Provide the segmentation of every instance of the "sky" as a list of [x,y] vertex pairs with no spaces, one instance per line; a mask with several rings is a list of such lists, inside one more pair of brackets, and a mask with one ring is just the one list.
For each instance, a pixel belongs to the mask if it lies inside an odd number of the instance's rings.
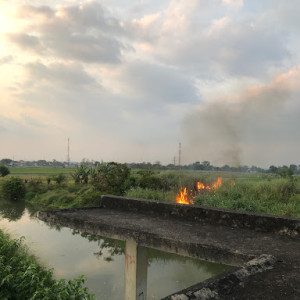
[[265,167],[294,164],[300,164],[300,1],[262,0],[142,0],[138,1],[130,0],[75,1],[69,0],[18,0],[6,1],[0,0],[0,158],[12,158],[16,160],[67,160],[67,142],[70,138],[70,156],[72,161],[89,160],[127,162],[160,162],[166,165],[178,161],[179,143],[181,143],[181,164],[207,160],[218,167],[227,164],[234,166],[244,165]]

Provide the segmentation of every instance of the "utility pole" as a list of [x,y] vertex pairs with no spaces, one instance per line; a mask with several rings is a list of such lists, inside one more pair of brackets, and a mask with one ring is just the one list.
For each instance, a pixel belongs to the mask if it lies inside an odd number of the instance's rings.
[[70,152],[69,141],[69,137],[68,139],[68,148],[67,161],[68,167],[70,167]]
[[179,144],[179,151],[178,162],[178,166],[181,167],[181,141]]

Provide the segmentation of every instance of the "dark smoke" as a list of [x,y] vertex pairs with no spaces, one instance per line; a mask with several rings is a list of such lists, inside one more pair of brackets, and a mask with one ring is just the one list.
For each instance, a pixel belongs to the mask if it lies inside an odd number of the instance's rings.
[[[285,109],[287,104],[292,101],[291,92],[295,87],[293,84],[295,73],[298,80],[300,71],[296,70],[277,77],[271,84],[251,87],[242,94],[229,98],[220,98],[205,102],[199,106],[185,118],[183,126],[184,135],[187,139],[188,143],[184,150],[187,156],[193,161],[197,161],[209,160],[218,165],[228,164],[232,166],[238,166],[249,163],[251,161],[262,161],[266,159],[267,151],[284,137],[285,132],[290,130],[285,118],[289,116]],[[295,93],[299,94],[298,89]]]

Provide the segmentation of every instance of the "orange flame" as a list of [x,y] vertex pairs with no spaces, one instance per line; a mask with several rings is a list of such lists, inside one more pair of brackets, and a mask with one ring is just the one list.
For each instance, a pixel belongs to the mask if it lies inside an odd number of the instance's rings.
[[[188,193],[186,186],[185,188],[182,188],[177,195],[176,200],[177,203],[186,204],[192,204],[194,203],[193,200],[195,197],[195,192],[191,191],[191,193]],[[214,190],[221,186],[222,184],[222,179],[223,178],[219,177],[216,182],[215,182],[211,185],[205,185],[205,184],[201,182],[197,182],[196,187],[197,188],[197,192],[196,193],[207,190]]]
[[193,200],[192,199],[188,199],[190,198],[187,191],[187,188],[185,188],[180,191],[179,192],[176,198],[176,202],[178,203],[185,204],[193,204]]

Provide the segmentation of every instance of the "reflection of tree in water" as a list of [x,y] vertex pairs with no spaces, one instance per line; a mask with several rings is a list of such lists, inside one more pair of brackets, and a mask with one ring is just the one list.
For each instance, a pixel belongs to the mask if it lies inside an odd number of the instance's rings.
[[31,218],[37,217],[36,216],[36,214],[38,210],[32,205],[31,204],[27,202],[26,204],[26,208]]
[[149,248],[148,249],[148,267],[151,263],[156,262],[160,263],[161,262],[165,263],[169,261],[172,262],[176,262],[185,264],[186,263],[191,263],[195,266],[200,270],[200,269],[207,273],[221,273],[233,267],[229,266],[223,264],[215,263],[194,258],[184,256],[173,253],[165,252],[160,250]]
[[[182,263],[183,264],[187,263],[191,263],[198,268],[208,273],[219,273],[223,272],[227,270],[232,267],[224,265],[212,263],[210,262],[188,257],[183,256],[173,253],[165,252],[157,249],[147,248],[148,258],[148,266],[155,262],[161,263],[174,262]],[[125,254],[125,246],[126,242],[109,238],[105,238],[94,234],[90,234],[85,232],[83,233],[77,230],[73,230],[73,234],[79,234],[83,237],[87,239],[91,242],[97,242],[99,246],[99,251],[93,254],[98,258],[103,257],[103,260],[108,261],[113,261],[113,256]],[[108,254],[108,256],[103,256]]]
[[59,225],[51,223],[46,223],[46,224],[49,228],[54,230],[60,232],[62,227]]
[[113,239],[109,238],[105,238],[94,234],[91,234],[84,232],[83,233],[77,230],[73,230],[72,234],[74,235],[78,234],[85,238],[90,242],[97,242],[99,247],[99,251],[94,253],[94,254],[99,260],[102,256],[104,260],[108,262],[113,261],[113,257],[116,255],[120,255],[125,254],[125,242],[123,241]]
[[1,217],[8,219],[10,221],[16,221],[20,219],[23,215],[25,210],[25,201],[15,201],[1,200],[0,203],[0,213]]
[[[28,203],[26,203],[26,207],[28,214],[29,212],[30,218],[33,218],[40,222],[43,222],[39,220],[37,216],[38,209],[32,205]],[[44,224],[51,229],[55,230],[56,231],[60,232],[62,227],[61,226],[54,223],[44,222],[42,223]]]

